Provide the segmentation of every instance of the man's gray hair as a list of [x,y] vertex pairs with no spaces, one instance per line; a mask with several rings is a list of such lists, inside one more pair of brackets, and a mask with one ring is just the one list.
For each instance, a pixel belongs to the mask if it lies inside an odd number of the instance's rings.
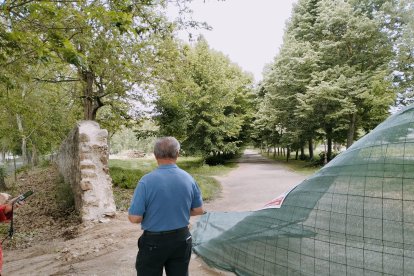
[[180,144],[175,137],[163,137],[158,139],[155,143],[154,150],[154,154],[156,158],[172,159],[176,159],[180,150]]

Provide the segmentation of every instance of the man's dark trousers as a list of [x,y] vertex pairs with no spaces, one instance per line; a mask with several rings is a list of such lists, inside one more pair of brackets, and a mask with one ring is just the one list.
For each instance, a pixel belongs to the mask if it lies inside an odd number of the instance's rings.
[[136,264],[137,276],[162,276],[164,266],[167,276],[188,276],[188,268],[190,260],[192,247],[192,242],[191,235],[187,227],[183,228],[172,231],[158,232],[151,232],[145,231],[138,241],[138,246],[139,250],[137,255]]

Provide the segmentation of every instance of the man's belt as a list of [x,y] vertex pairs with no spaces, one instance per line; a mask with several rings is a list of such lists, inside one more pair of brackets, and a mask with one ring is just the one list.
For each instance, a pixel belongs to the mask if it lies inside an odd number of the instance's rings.
[[144,230],[144,234],[145,236],[166,235],[170,234],[179,233],[183,232],[188,231],[189,228],[187,226],[185,227],[179,228],[174,230],[162,231],[156,232]]

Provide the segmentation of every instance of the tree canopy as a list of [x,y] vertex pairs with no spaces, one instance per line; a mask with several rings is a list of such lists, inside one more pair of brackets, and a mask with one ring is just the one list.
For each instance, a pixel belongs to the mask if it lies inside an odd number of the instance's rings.
[[[348,147],[362,134],[370,130],[388,116],[390,108],[395,102],[398,90],[404,89],[405,83],[393,81],[393,77],[405,75],[404,82],[410,73],[406,72],[397,74],[393,68],[404,65],[398,60],[401,53],[397,48],[402,46],[401,38],[407,36],[409,20],[399,20],[396,24],[396,19],[408,12],[396,1],[301,0],[296,4],[291,18],[287,25],[283,45],[260,85],[265,93],[256,117],[256,140],[269,146],[279,145],[296,150],[302,149],[307,141],[311,159],[313,140],[326,140],[328,160],[332,157],[333,142],[344,144]],[[264,133],[277,133],[278,139],[270,139]],[[269,131],[263,132],[263,127]],[[394,37],[394,30],[398,30]]]
[[[139,138],[155,135],[174,135],[181,141],[186,152],[216,157],[237,153],[251,138],[258,145],[269,148],[282,147],[290,151],[300,151],[303,159],[306,145],[311,159],[316,141],[326,143],[328,160],[332,157],[334,143],[349,145],[384,119],[394,107],[411,103],[413,98],[414,10],[412,0],[299,0],[286,27],[283,44],[278,54],[267,68],[262,82],[256,86],[251,75],[245,72],[221,53],[211,49],[203,37],[192,45],[185,44],[176,38],[177,22],[171,22],[164,14],[164,8],[173,1],[185,13],[188,0],[166,1],[99,0],[95,1],[38,1],[4,0],[0,5],[0,152],[11,152],[22,155],[27,162],[38,154],[54,151],[76,121],[83,119],[96,120],[113,135],[124,126],[140,125],[148,117],[157,124],[153,129],[135,130]],[[181,26],[207,26],[185,18]],[[154,110],[147,112],[144,105],[154,103]]]
[[160,133],[164,135],[173,135],[182,141],[183,149],[188,153],[200,153],[206,156],[217,156],[237,153],[247,139],[253,112],[252,76],[245,73],[222,54],[211,49],[203,38],[199,38],[198,42],[193,46],[181,45],[177,51],[173,66],[167,68],[168,75],[157,84],[158,98],[156,102],[156,106],[158,113],[157,119],[160,127]]

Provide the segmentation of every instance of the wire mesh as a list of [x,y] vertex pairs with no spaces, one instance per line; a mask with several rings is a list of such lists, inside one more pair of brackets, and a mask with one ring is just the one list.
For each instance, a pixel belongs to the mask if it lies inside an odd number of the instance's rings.
[[414,106],[410,106],[389,118],[311,177],[304,181],[289,193],[279,209],[267,209],[249,212],[208,213],[199,220],[193,232],[194,250],[208,265],[243,275],[414,275]]

